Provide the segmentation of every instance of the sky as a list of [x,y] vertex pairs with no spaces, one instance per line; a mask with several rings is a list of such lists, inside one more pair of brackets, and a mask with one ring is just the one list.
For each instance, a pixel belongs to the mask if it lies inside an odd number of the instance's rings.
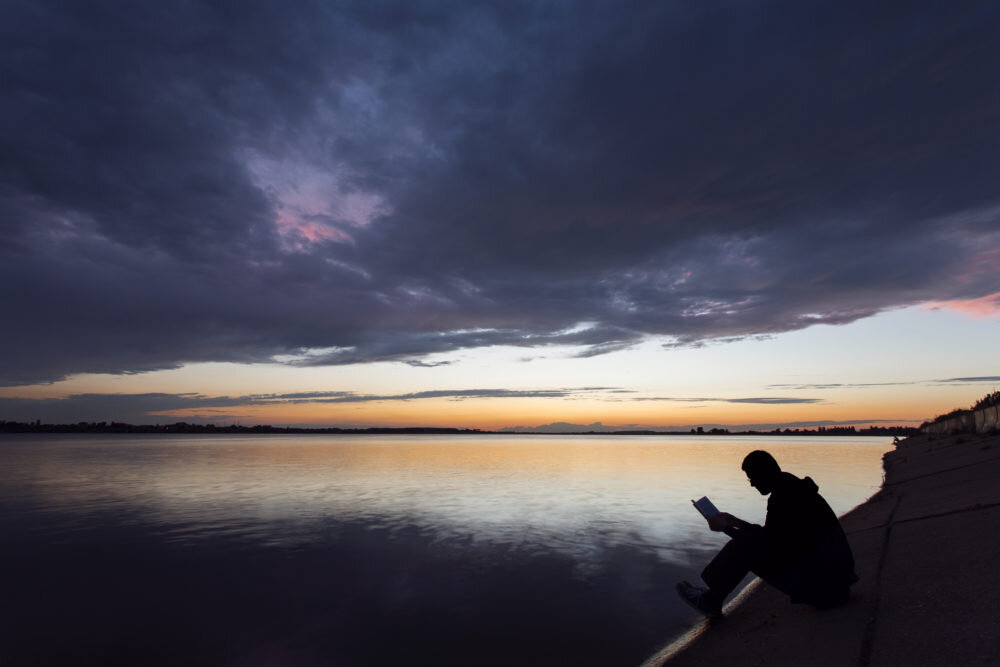
[[1000,41],[1000,8],[989,2],[475,2],[101,2],[7,0],[0,13],[0,420],[97,421],[500,428],[558,423],[615,426],[915,423],[973,402],[1000,384]]

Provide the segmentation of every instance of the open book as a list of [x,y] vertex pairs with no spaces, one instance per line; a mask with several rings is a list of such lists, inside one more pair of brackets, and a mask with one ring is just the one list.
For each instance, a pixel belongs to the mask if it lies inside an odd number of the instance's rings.
[[696,501],[691,501],[694,506],[706,519],[719,513],[719,511],[707,497],[704,496]]

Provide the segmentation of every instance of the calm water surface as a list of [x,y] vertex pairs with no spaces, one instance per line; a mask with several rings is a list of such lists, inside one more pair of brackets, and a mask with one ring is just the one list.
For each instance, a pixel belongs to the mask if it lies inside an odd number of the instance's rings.
[[689,500],[708,494],[719,508],[751,521],[762,522],[766,500],[749,487],[739,465],[747,451],[768,448],[787,471],[812,477],[839,514],[874,494],[882,480],[881,455],[891,448],[890,438],[463,436],[27,436],[0,437],[0,579],[6,599],[0,611],[0,664],[390,665],[526,664],[635,665],[693,622],[691,611],[676,601],[673,586],[678,579],[696,581],[701,568],[726,539],[709,531]]

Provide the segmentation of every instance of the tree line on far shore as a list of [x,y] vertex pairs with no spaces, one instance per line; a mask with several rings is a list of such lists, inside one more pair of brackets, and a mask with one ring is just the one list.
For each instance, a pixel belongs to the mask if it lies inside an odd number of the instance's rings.
[[[240,425],[219,426],[212,424],[195,424],[180,422],[171,424],[137,425],[120,422],[81,422],[70,424],[44,424],[39,420],[31,422],[5,421],[0,419],[0,433],[89,433],[112,434],[395,434],[465,435],[493,434],[506,435],[512,434],[485,430],[439,427],[387,427],[353,428],[327,427],[312,428],[263,425],[244,426]],[[789,428],[764,431],[748,430],[732,432],[724,428],[713,428],[706,430],[701,427],[688,431],[636,430],[572,432],[558,433],[523,433],[519,435],[573,435],[580,436],[603,435],[723,435],[810,436],[909,436],[919,432],[919,428],[904,426],[871,426],[859,429],[853,426],[821,426],[816,429]]]

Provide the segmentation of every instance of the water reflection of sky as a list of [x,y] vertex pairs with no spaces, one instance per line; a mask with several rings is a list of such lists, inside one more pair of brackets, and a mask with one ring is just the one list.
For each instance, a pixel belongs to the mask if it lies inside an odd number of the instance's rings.
[[418,526],[443,540],[465,539],[560,551],[577,559],[582,567],[600,545],[617,544],[653,549],[661,559],[682,563],[691,549],[711,548],[725,539],[708,531],[689,500],[707,494],[719,508],[755,522],[762,521],[766,502],[748,485],[739,465],[746,452],[760,447],[772,451],[785,470],[812,477],[835,510],[841,514],[873,494],[881,481],[881,455],[891,446],[887,438],[610,437],[472,437],[390,436],[190,437],[123,438],[14,438],[0,441],[6,501],[15,499],[22,512],[60,515],[68,523],[110,513],[154,527],[179,542],[222,535],[263,544],[304,544],[322,538],[317,527],[327,520],[358,521],[382,530]]
[[881,480],[880,458],[888,440],[619,437],[147,437],[0,437],[0,591],[0,664],[66,665],[86,657],[92,664],[195,665],[459,665],[572,664],[582,667],[637,664],[690,627],[697,615],[677,598],[673,586],[681,579],[697,580],[698,572],[724,538],[709,531],[689,501],[706,493],[723,509],[759,522],[766,502],[747,483],[738,465],[747,451],[766,446],[791,472],[813,475],[838,513],[871,496]]

